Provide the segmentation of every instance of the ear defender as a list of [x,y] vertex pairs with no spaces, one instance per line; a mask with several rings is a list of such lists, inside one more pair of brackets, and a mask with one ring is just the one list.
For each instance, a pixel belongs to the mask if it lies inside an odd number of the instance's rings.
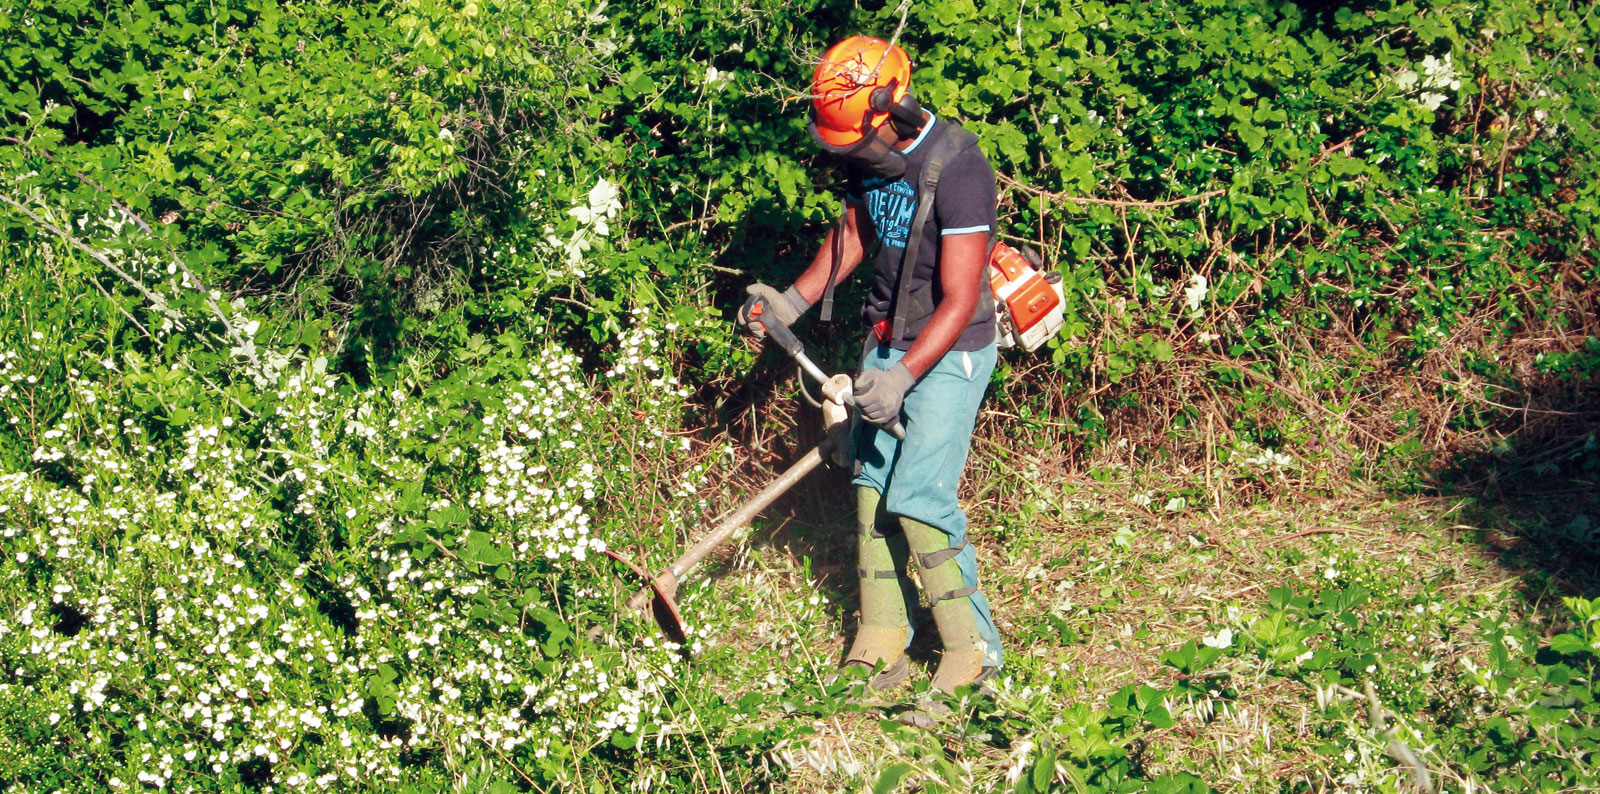
[[905,138],[915,137],[920,131],[924,123],[920,103],[912,93],[906,91],[897,103],[892,97],[898,82],[893,80],[889,85],[876,88],[870,93],[870,107],[873,113],[890,113],[890,122],[898,136]]
[[908,91],[900,101],[890,106],[891,122],[894,126],[897,134],[904,138],[913,138],[918,134],[925,123],[919,101],[915,96]]

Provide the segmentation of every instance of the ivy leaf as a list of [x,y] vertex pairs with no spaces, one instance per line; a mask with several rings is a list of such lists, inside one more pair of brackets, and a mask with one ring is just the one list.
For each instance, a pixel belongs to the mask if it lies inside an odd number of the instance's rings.
[[997,151],[1011,162],[1019,164],[1025,163],[1027,158],[1027,137],[1010,124],[1002,124],[993,128],[990,133]]
[[656,89],[656,85],[650,75],[643,70],[639,70],[632,75],[628,82],[623,85],[624,93],[627,98],[633,98],[643,95],[653,93]]
[[1068,166],[1066,175],[1070,181],[1076,182],[1077,189],[1085,193],[1092,192],[1095,186],[1094,161],[1090,154],[1084,153],[1073,157]]
[[1265,142],[1266,136],[1264,130],[1251,124],[1241,122],[1237,127],[1237,135],[1251,152],[1257,152]]
[[1361,174],[1366,171],[1366,162],[1358,158],[1353,158],[1341,153],[1337,153],[1328,160],[1328,168],[1336,176],[1351,176]]

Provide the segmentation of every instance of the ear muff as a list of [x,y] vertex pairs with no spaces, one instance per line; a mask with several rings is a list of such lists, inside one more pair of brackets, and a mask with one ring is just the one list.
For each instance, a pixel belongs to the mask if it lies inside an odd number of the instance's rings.
[[908,91],[902,97],[900,101],[893,104],[888,108],[891,123],[894,127],[897,134],[904,138],[912,138],[918,134],[925,123],[919,101]]
[[888,85],[874,88],[869,95],[870,109],[875,113],[889,112],[894,103],[893,94],[897,82],[892,82]]
[[876,113],[888,113],[896,133],[903,138],[916,137],[924,122],[919,101],[907,90],[898,102],[892,98],[898,82],[893,80],[889,85],[873,89],[869,97],[871,112]]

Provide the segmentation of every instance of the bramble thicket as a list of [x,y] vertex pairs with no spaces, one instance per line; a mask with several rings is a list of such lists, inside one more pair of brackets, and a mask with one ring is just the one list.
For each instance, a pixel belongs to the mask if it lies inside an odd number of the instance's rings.
[[[765,0],[104,3],[8,3],[0,32],[0,791],[357,791],[1595,791],[1600,733],[1600,500],[1596,500],[1600,183],[1600,10],[1584,0],[1154,0],[1136,3],[921,0],[889,5]],[[829,480],[791,502],[683,595],[690,647],[672,645],[621,604],[637,583],[606,548],[656,568],[817,436],[778,357],[739,337],[729,319],[745,282],[788,283],[839,209],[839,174],[806,138],[804,89],[819,51],[849,32],[891,37],[901,27],[924,106],[975,131],[1000,177],[1002,238],[1039,249],[1068,286],[1067,329],[1040,354],[1003,356],[978,432],[966,490],[1011,660],[996,687],[929,732],[895,724],[896,696],[875,700],[831,672],[853,614],[851,546]],[[859,328],[799,327],[836,371],[848,367]],[[854,317],[862,289],[847,285],[839,316]]]

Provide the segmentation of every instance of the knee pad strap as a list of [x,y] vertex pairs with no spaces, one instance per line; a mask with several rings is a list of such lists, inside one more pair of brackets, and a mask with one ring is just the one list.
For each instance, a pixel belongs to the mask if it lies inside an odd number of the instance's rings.
[[952,559],[971,545],[965,542],[962,545],[927,553],[917,553],[918,562],[922,569],[926,570],[934,568]]
[[930,595],[929,598],[930,607],[935,606],[942,602],[957,599],[965,598],[980,590],[976,585],[954,589],[938,595]]

